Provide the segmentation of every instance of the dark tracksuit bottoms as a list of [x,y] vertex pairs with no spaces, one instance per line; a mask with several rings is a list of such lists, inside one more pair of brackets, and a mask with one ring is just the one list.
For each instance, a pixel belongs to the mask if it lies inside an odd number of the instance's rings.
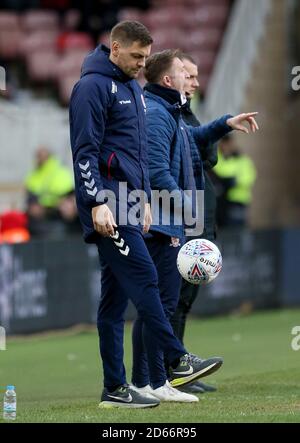
[[147,328],[147,334],[149,345],[162,349],[169,364],[175,361],[185,354],[186,350],[174,334],[171,326],[166,316],[161,302],[158,284],[158,277],[156,268],[146,246],[141,230],[127,227],[119,227],[120,238],[124,240],[124,244],[119,238],[118,247],[112,238],[99,236],[97,242],[102,273],[101,280],[102,288],[97,321],[100,343],[100,353],[102,358],[104,375],[104,386],[111,391],[121,385],[126,383],[126,376],[123,361],[124,314],[130,298],[137,310],[138,316],[143,322]]
[[[133,355],[132,383],[139,388],[149,384],[155,389],[164,385],[167,379],[167,374],[165,369],[164,350],[160,343],[153,341],[153,334],[144,320],[139,314],[133,326],[132,337]],[[181,282],[181,277],[177,269],[176,262],[180,246],[175,247],[171,245],[171,237],[157,233],[151,233],[154,235],[146,237],[146,245],[156,267],[158,274],[158,282],[160,293],[161,302],[166,316],[168,320],[173,316],[177,306],[180,292]]]

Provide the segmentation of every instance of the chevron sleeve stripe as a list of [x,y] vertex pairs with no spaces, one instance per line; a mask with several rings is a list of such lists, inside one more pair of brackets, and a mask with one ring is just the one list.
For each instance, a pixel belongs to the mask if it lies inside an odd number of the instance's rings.
[[98,192],[102,190],[103,186],[98,164],[99,160],[100,147],[103,139],[105,126],[107,109],[106,96],[100,89],[95,82],[87,82],[81,81],[74,87],[71,99],[70,108],[70,126],[75,176],[75,181],[81,195],[86,204],[92,208],[102,203],[96,199]]

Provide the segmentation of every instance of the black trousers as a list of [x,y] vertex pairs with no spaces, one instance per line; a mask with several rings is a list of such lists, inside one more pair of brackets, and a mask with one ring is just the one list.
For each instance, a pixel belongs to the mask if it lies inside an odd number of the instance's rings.
[[[175,312],[171,318],[170,322],[173,329],[175,335],[181,342],[183,344],[187,315],[188,315],[197,296],[199,291],[201,291],[201,287],[197,285],[192,285],[182,278],[181,290],[179,299],[177,307]],[[211,241],[215,241],[215,232],[213,231],[211,232],[204,232],[201,238],[204,238]]]
[[178,339],[183,343],[184,334],[185,330],[187,315],[188,315],[197,296],[198,295],[199,287],[191,284],[184,280],[182,280],[182,283],[180,296],[176,311],[172,317],[170,322],[174,332]]

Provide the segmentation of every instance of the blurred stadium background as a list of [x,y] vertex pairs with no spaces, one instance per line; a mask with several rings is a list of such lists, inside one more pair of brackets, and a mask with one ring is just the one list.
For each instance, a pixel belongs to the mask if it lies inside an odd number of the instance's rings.
[[[218,240],[225,262],[222,272],[213,284],[203,289],[193,308],[194,316],[215,316],[221,314],[248,314],[257,309],[274,309],[292,308],[286,315],[295,320],[296,308],[300,306],[300,292],[298,280],[300,240],[300,182],[299,173],[300,151],[300,91],[292,87],[292,68],[300,65],[300,0],[90,0],[82,2],[69,0],[1,0],[0,13],[0,66],[5,69],[6,78],[1,78],[0,89],[0,325],[6,328],[7,335],[24,334],[65,328],[79,324],[94,324],[99,296],[99,277],[98,260],[94,248],[83,244],[78,229],[69,229],[69,224],[50,223],[40,235],[33,235],[28,226],[25,179],[32,169],[36,150],[42,146],[48,149],[71,171],[67,106],[72,88],[79,77],[81,64],[85,55],[99,43],[108,44],[109,29],[118,21],[126,19],[139,20],[149,27],[154,39],[153,51],[176,46],[191,54],[199,66],[199,93],[193,103],[193,108],[203,123],[227,112],[259,111],[260,131],[251,137],[237,136],[236,141],[242,152],[252,159],[257,173],[246,227],[219,229]],[[132,319],[135,311],[130,307],[126,318]],[[290,332],[288,328],[286,344],[289,348]],[[94,352],[98,348],[94,339]],[[277,328],[275,318],[272,327]]]
[[[22,230],[27,227],[25,178],[32,169],[36,150],[41,146],[47,147],[71,171],[67,106],[72,86],[79,77],[83,57],[99,42],[108,43],[109,30],[118,21],[124,19],[139,19],[151,29],[154,39],[153,51],[169,47],[179,47],[191,54],[199,66],[200,91],[192,105],[204,123],[226,112],[234,113],[249,110],[259,110],[260,132],[251,137],[237,136],[238,147],[254,162],[257,174],[246,229],[219,229],[219,241],[224,258],[224,269],[215,283],[204,290],[194,308],[195,314],[213,314],[239,309],[251,310],[256,307],[276,307],[300,304],[300,295],[297,272],[300,243],[300,184],[298,168],[300,158],[299,139],[300,93],[292,89],[292,68],[300,64],[300,14],[299,1],[277,0],[171,0],[127,1],[105,0],[82,2],[67,0],[21,1],[3,1],[0,13],[0,65],[6,69],[6,89],[0,92],[0,212],[1,216],[0,275],[0,324],[6,327],[8,332],[29,332],[93,321],[99,293],[98,283],[99,279],[97,258],[93,249],[82,244],[76,221],[72,226],[50,221],[38,235],[24,236]],[[57,312],[57,300],[64,308]]]
[[[114,415],[110,413],[100,420],[107,421],[137,420],[142,421],[265,421],[299,421],[299,371],[297,367],[297,353],[291,349],[291,331],[299,318],[300,292],[298,280],[300,240],[300,182],[299,173],[300,151],[300,91],[293,87],[293,67],[300,65],[300,2],[296,0],[86,0],[2,0],[0,10],[0,178],[0,324],[9,336],[68,328],[82,323],[92,325],[92,332],[62,336],[10,338],[7,348],[10,352],[0,352],[0,384],[16,383],[22,404],[21,421],[99,421],[94,405],[99,389],[99,367],[95,325],[100,279],[96,249],[84,244],[78,227],[71,188],[59,209],[44,222],[40,231],[29,225],[27,178],[33,167],[37,148],[47,149],[71,172],[71,163],[67,106],[72,87],[79,77],[83,57],[99,42],[107,44],[110,29],[119,20],[136,19],[148,26],[154,38],[153,51],[170,47],[179,47],[193,56],[199,67],[200,91],[193,103],[193,108],[203,123],[227,112],[259,111],[258,120],[261,130],[252,137],[238,136],[235,140],[241,151],[253,161],[257,174],[245,227],[220,227],[217,239],[225,261],[221,274],[210,286],[200,289],[187,332],[187,344],[193,350],[200,348],[204,354],[221,353],[227,363],[218,377],[221,395],[207,396],[205,412],[199,408],[175,411],[167,405],[162,415]],[[126,364],[130,370],[130,333],[127,325]],[[126,314],[129,321],[135,314],[131,306]],[[82,401],[88,406],[82,411]],[[248,316],[254,310],[262,311]],[[217,317],[203,320],[204,316]]]

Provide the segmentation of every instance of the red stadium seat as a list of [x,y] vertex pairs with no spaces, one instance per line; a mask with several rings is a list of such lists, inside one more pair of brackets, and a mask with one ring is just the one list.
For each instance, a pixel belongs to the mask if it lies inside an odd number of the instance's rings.
[[7,11],[1,11],[0,14],[0,27],[1,31],[6,30],[20,29],[20,22],[19,17],[16,13]]
[[186,52],[192,51],[199,50],[211,50],[215,51],[218,50],[223,34],[222,30],[218,28],[212,29],[204,29],[194,30],[188,33],[183,34],[182,41],[182,46]]
[[207,75],[211,74],[214,64],[216,56],[216,52],[214,51],[200,51],[192,52],[191,50],[190,54],[193,58],[198,66],[199,72],[199,76],[203,75]]
[[30,235],[27,228],[28,224],[28,219],[27,215],[23,212],[16,210],[10,210],[0,215],[0,243],[19,243],[29,241]]
[[28,224],[28,218],[27,214],[21,211],[17,210],[9,210],[0,214],[0,232],[4,232],[11,229],[18,228],[27,228]]
[[19,17],[16,13],[5,11],[0,12],[0,56],[5,59],[12,59],[17,57],[18,55],[21,39],[22,41],[22,31],[20,27],[20,22]]
[[57,35],[58,37],[57,31],[53,30],[39,30],[24,36],[20,46],[20,54],[25,57],[34,53],[34,52],[43,50],[46,51],[52,51],[56,49]]
[[198,25],[202,25],[218,27],[223,27],[226,22],[229,10],[227,6],[210,5],[210,6],[199,8],[189,12],[191,21],[191,17],[194,17],[194,23]]
[[77,76],[78,80],[80,77],[81,67],[84,59],[87,54],[85,50],[80,52],[72,52],[60,57],[56,64],[55,69],[55,77],[57,81],[60,81],[63,77],[72,75]]
[[21,19],[23,28],[26,32],[30,32],[38,30],[42,30],[57,29],[59,28],[59,15],[54,11],[31,10],[24,13]]
[[17,228],[9,230],[6,231],[2,234],[0,234],[0,244],[3,243],[11,244],[22,243],[28,242],[30,239],[30,234],[28,230],[24,228]]
[[68,51],[79,51],[86,50],[86,52],[90,51],[94,46],[93,41],[89,34],[82,32],[68,32],[60,34],[57,42],[58,48],[61,51],[67,52]]
[[4,59],[13,59],[18,57],[21,43],[22,41],[23,33],[18,29],[12,29],[12,30],[0,28],[0,56]]
[[121,9],[118,14],[118,20],[120,21],[127,20],[131,21],[133,20],[138,21],[142,21],[143,23],[142,16],[143,15],[141,11],[141,10],[134,8],[123,8],[125,9]]
[[[33,82],[44,82],[55,80],[59,90],[60,101],[64,104],[68,104],[71,87],[80,76],[80,71],[83,59],[94,46],[94,41],[88,33],[74,31],[78,26],[81,16],[78,10],[68,10],[60,24],[60,15],[54,10],[38,9],[27,11],[21,15],[6,11],[0,12],[0,57],[4,59],[14,59],[21,56],[25,58],[28,75]],[[118,20],[138,20],[149,27],[154,40],[152,52],[169,48],[179,48],[191,54],[199,66],[201,89],[205,92],[221,41],[224,27],[228,16],[231,0],[163,0],[151,0],[151,9],[144,11],[131,7],[123,8],[119,13]],[[99,42],[109,46],[109,33],[105,32],[99,36]]]
[[49,81],[55,78],[55,71],[58,60],[58,56],[55,50],[51,50],[43,51],[38,51],[28,55],[27,60],[27,68],[28,74],[31,80],[35,82],[42,82]]
[[199,78],[201,91],[205,93],[220,45],[222,40],[223,30],[227,20],[230,7],[230,0],[165,0],[162,7],[160,2],[154,0],[153,6],[158,5],[145,14],[145,24],[148,25],[154,38],[153,51],[162,50],[166,48],[180,48],[193,56],[199,68]]
[[170,9],[169,7],[165,7],[161,8],[154,9],[144,15],[144,21],[145,25],[149,27],[152,30],[161,30],[163,27],[167,32],[168,27],[172,25],[180,26],[182,22],[182,18],[186,12],[185,8],[179,7],[174,7]]
[[64,16],[64,23],[63,25],[65,29],[70,30],[76,30],[78,27],[80,23],[81,17],[81,13],[79,10],[75,9],[71,9],[67,11],[66,12]]
[[182,34],[180,30],[175,28],[172,33],[169,27],[169,29],[168,29],[164,29],[156,30],[151,33],[154,42],[153,45],[153,53],[157,50],[163,50],[167,48],[175,48],[179,45],[181,44],[182,38]]

